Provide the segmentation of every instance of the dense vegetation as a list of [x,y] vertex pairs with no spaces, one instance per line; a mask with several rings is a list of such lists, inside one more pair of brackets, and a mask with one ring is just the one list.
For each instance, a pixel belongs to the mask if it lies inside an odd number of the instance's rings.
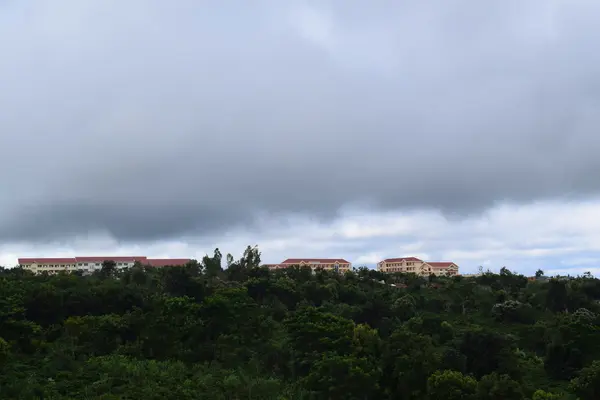
[[258,266],[261,257],[256,248],[249,248],[238,262],[229,257],[223,270],[220,252],[186,266],[146,270],[140,266],[118,272],[110,262],[92,276],[69,275],[37,276],[18,268],[0,270],[0,398],[5,399],[390,399],[474,400],[553,399],[600,400],[600,281],[591,277],[530,281],[503,268],[500,274],[488,273],[475,278],[421,278],[409,275],[384,275],[364,268],[344,275],[298,268],[272,272]]

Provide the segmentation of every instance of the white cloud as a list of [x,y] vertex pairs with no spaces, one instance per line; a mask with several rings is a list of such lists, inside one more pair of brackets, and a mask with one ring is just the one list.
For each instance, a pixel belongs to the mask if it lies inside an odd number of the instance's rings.
[[590,273],[596,277],[600,277],[600,268],[587,268],[580,267],[576,268],[572,268],[554,269],[545,270],[544,272],[546,276],[558,276],[556,275],[565,276],[581,276],[586,273]]
[[368,253],[357,258],[353,263],[357,265],[355,266],[359,266],[363,264],[370,265],[376,264],[384,258],[381,254],[377,253]]
[[290,24],[302,38],[315,45],[331,52],[335,51],[339,44],[339,40],[336,34],[333,18],[330,13],[323,10],[319,10],[305,4],[293,9],[290,13]]
[[600,263],[600,201],[577,203],[544,202],[523,206],[501,205],[482,215],[464,220],[445,220],[439,213],[431,212],[359,214],[355,211],[343,213],[339,219],[329,224],[322,224],[313,219],[289,218],[286,223],[265,221],[258,233],[246,230],[231,231],[221,237],[211,238],[192,238],[141,245],[122,245],[105,235],[81,236],[68,243],[50,243],[34,247],[25,244],[0,246],[0,264],[13,266],[18,256],[47,256],[98,255],[145,255],[153,257],[192,257],[198,259],[218,246],[223,253],[231,252],[237,258],[247,245],[259,244],[265,262],[278,262],[289,257],[344,257],[358,266],[366,264],[372,266],[378,261],[386,257],[415,256],[428,260],[449,260],[459,264],[463,273],[475,272],[480,265],[496,271],[503,266],[521,273],[531,274],[540,267],[548,274],[576,275],[587,271],[598,272]]
[[562,264],[564,265],[568,265],[587,266],[585,265],[594,266],[600,266],[600,257],[577,257],[570,260],[567,261],[569,262],[563,261]]
[[[11,190],[0,193],[0,263],[10,265],[26,255],[129,254],[200,257],[217,246],[238,256],[248,244],[260,244],[266,262],[276,262],[288,257],[344,257],[358,264],[374,264],[379,258],[410,255],[432,260],[453,260],[469,273],[481,265],[496,270],[504,265],[522,272],[546,269],[593,268],[600,258],[600,201],[526,203],[568,194],[583,198],[600,190],[593,173],[598,170],[598,68],[597,45],[600,2],[591,0],[495,1],[376,2],[365,8],[361,2],[298,0],[283,2],[267,0],[206,8],[191,0],[175,2],[106,0],[99,2],[0,2],[0,52],[8,62],[1,62],[0,124],[0,151],[8,168],[0,169],[0,181]],[[288,212],[330,217],[340,208],[357,202],[386,209],[436,208],[459,213],[487,209],[486,213],[461,220],[446,220],[440,212],[389,212],[347,208],[337,219],[324,224],[315,218],[287,217]],[[252,214],[274,210],[278,216],[265,216],[259,227],[249,224]],[[49,235],[75,236],[67,241],[40,245]],[[490,208],[498,199],[511,199],[524,205],[500,204]],[[81,234],[98,228],[110,228],[111,234]],[[232,229],[233,222],[251,228]],[[203,237],[185,237],[191,231]]]

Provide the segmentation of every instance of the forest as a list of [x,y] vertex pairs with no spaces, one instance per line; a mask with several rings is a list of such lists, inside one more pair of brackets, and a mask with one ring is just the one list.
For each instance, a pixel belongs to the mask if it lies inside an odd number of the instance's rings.
[[497,274],[488,272],[476,277],[421,277],[403,274],[386,275],[363,267],[345,274],[295,267],[274,271],[260,267],[260,251],[250,246],[237,261],[228,255],[224,261],[218,249],[211,255],[182,267],[116,269],[108,260],[101,270],[87,277],[80,274],[35,275],[20,268],[0,269],[0,399],[112,400],[121,399],[293,400],[308,399],[490,400],[599,400],[600,396],[600,281],[591,276],[530,279],[504,268]]

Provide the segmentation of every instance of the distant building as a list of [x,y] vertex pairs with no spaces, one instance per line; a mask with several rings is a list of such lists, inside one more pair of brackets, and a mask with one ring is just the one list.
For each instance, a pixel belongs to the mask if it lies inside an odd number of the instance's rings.
[[441,276],[455,276],[459,274],[458,272],[459,268],[458,265],[453,262],[424,262],[431,267],[430,273],[431,271],[434,275]]
[[458,275],[459,266],[452,262],[427,262],[415,257],[404,257],[402,258],[391,258],[383,260],[377,264],[377,270],[386,273],[394,273],[398,272],[407,273],[413,273],[422,276],[436,275],[437,276],[451,276]]
[[270,270],[275,270],[280,268],[280,265],[278,264],[262,264],[261,267],[265,267],[269,269]]
[[351,263],[344,259],[331,259],[309,258],[289,258],[278,264],[265,264],[265,266],[272,270],[275,269],[286,268],[292,266],[309,266],[314,270],[317,268],[322,268],[326,270],[337,271],[341,273],[349,271],[351,268]]
[[39,273],[46,272],[50,274],[54,274],[63,271],[71,272],[76,271],[82,271],[85,273],[91,273],[101,269],[103,262],[107,260],[115,261],[117,269],[121,269],[131,267],[137,262],[145,266],[156,267],[184,265],[191,259],[150,259],[144,256],[104,256],[102,257],[83,257],[61,258],[19,258],[18,262],[20,266],[35,273]]
[[550,280],[550,277],[546,276],[533,276],[526,278],[530,281],[535,281],[544,282]]

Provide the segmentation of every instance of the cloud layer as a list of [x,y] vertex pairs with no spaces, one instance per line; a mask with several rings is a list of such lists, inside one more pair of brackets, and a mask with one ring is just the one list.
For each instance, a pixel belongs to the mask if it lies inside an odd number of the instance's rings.
[[4,2],[0,5],[0,146],[4,168],[0,169],[0,241],[15,243],[38,243],[96,232],[130,244],[193,235],[220,235],[232,229],[264,229],[264,221],[300,215],[334,225],[349,207],[362,213],[423,212],[467,221],[505,203],[529,205],[536,201],[581,201],[598,194],[600,98],[600,56],[598,52],[600,3],[581,0],[492,1],[477,3],[457,0],[426,2],[378,1],[368,7],[357,1],[223,1],[211,7],[195,1],[129,1],[77,2],[66,1]]
[[403,256],[416,256],[426,260],[450,260],[459,264],[461,273],[476,273],[479,266],[497,272],[504,266],[520,273],[531,275],[540,267],[548,274],[575,275],[588,271],[600,274],[600,201],[587,201],[578,203],[540,202],[524,206],[510,205],[495,208],[478,216],[457,220],[448,220],[438,212],[430,211],[365,213],[360,210],[346,210],[341,217],[325,224],[314,218],[298,217],[263,221],[252,228],[238,228],[222,234],[204,237],[192,236],[181,236],[176,239],[159,241],[151,244],[119,242],[107,232],[79,235],[67,241],[55,241],[45,244],[16,244],[0,246],[0,265],[13,266],[18,256],[34,256],[38,255],[66,257],[78,254],[103,255],[124,255],[141,254],[157,258],[186,256],[198,259],[219,247],[223,254],[229,252],[238,257],[248,244],[259,244],[265,263],[276,263],[290,257],[344,257],[357,267],[364,265],[372,267],[383,258]]

